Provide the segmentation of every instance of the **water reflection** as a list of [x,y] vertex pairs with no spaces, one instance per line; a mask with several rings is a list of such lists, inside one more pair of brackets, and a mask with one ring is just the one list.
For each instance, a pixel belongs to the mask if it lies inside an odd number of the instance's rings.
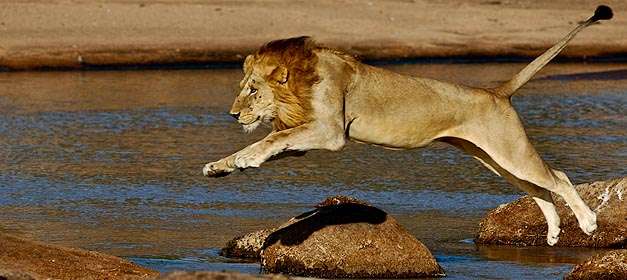
[[593,255],[600,254],[606,250],[600,249],[578,248],[561,248],[557,249],[548,247],[523,247],[501,246],[478,245],[478,251],[481,256],[491,260],[508,261],[526,264],[531,264],[547,262],[554,263],[579,263]]

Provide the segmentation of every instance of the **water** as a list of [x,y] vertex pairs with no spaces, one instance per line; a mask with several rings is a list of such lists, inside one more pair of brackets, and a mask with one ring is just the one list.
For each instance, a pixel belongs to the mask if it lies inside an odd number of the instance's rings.
[[[231,270],[258,273],[259,265],[221,258],[216,252],[232,237],[248,232],[277,225],[291,217],[308,210],[329,195],[342,194],[363,199],[387,211],[431,249],[451,279],[522,279],[559,278],[575,264],[596,251],[588,249],[495,247],[475,245],[472,241],[480,220],[488,210],[519,197],[522,193],[491,173],[470,157],[446,145],[435,144],[423,150],[393,151],[352,143],[340,152],[312,151],[301,157],[286,158],[222,178],[205,178],[200,174],[204,163],[217,160],[263,137],[269,131],[266,127],[246,135],[227,113],[242,75],[239,69],[200,70],[0,73],[0,230],[58,244],[95,250],[125,257],[140,264],[165,272],[175,270]],[[626,64],[558,64],[549,67],[514,98],[514,103],[523,118],[532,141],[545,159],[553,166],[566,171],[575,184],[627,175]],[[398,64],[383,66],[399,72],[459,82],[477,86],[490,86],[505,80],[524,65],[518,64]]]

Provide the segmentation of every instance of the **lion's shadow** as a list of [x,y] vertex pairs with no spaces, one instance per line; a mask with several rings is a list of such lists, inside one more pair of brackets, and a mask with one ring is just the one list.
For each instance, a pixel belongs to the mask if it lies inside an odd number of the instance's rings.
[[344,204],[323,206],[295,217],[297,221],[289,225],[279,229],[269,235],[265,240],[262,250],[280,241],[283,245],[292,246],[301,244],[315,232],[329,225],[337,225],[355,223],[382,224],[387,218],[387,213],[377,208],[363,204],[353,203],[342,203]]

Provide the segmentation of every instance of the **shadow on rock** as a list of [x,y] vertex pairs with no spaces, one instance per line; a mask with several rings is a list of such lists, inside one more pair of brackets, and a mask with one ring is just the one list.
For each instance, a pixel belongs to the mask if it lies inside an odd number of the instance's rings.
[[387,215],[384,211],[368,205],[353,202],[343,204],[322,206],[315,210],[300,215],[296,217],[286,225],[270,234],[266,239],[262,249],[266,248],[280,241],[282,245],[289,246],[299,245],[308,238],[315,232],[327,226],[358,223],[379,224],[385,222]]

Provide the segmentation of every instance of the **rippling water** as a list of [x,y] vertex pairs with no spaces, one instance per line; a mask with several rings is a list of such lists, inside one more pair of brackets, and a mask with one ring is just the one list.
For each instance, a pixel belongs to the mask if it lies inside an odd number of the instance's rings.
[[[217,255],[218,248],[236,235],[275,225],[310,208],[329,195],[344,194],[367,200],[391,213],[418,238],[431,248],[451,279],[480,278],[559,278],[573,264],[594,252],[586,249],[522,248],[475,246],[472,241],[480,219],[490,209],[519,197],[522,193],[488,171],[470,157],[446,145],[435,144],[425,149],[406,151],[393,151],[352,143],[340,152],[312,151],[301,157],[292,157],[266,163],[261,168],[238,172],[223,178],[204,178],[201,174],[202,164],[221,158],[261,138],[268,129],[246,135],[226,113],[234,96],[241,74],[239,69],[208,69],[199,70],[0,73],[0,230],[55,243],[101,251],[122,256],[162,271],[181,269],[235,270],[256,273],[259,265],[225,259]],[[514,103],[525,122],[532,141],[549,164],[565,171],[575,183],[607,179],[627,175],[627,89],[626,64],[560,64],[549,67],[514,98]],[[396,71],[479,86],[490,86],[507,79],[523,64],[399,64],[383,66]]]

